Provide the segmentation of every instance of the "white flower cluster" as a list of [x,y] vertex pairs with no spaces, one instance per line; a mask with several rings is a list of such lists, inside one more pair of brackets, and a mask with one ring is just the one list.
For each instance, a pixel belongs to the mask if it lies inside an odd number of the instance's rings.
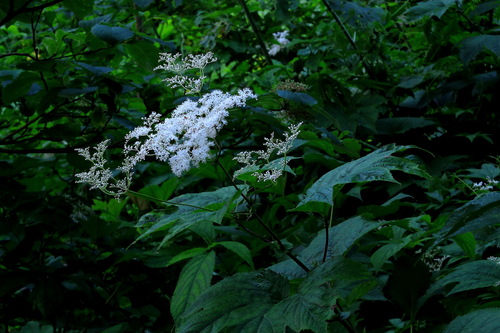
[[485,190],[487,191],[492,190],[494,185],[498,184],[498,181],[488,178],[486,182],[483,182],[481,181],[477,183],[473,183],[472,186],[475,190]]
[[[286,153],[291,149],[293,141],[295,140],[300,132],[299,129],[302,123],[295,125],[290,125],[289,132],[286,132],[283,140],[275,139],[273,131],[270,138],[265,138],[265,142],[264,144],[267,148],[266,150],[250,151],[244,151],[237,154],[234,159],[245,166],[238,170],[234,174],[235,179],[238,176],[256,168],[259,161],[265,161],[266,165],[262,168],[259,169],[265,172],[254,171],[251,176],[257,177],[257,181],[265,181],[270,180],[274,182],[281,176],[290,159],[287,160]],[[279,156],[285,156],[270,162],[270,159],[272,155]]]
[[289,33],[288,31],[283,31],[281,32],[273,33],[273,35],[278,44],[273,44],[268,52],[269,56],[274,56],[279,52],[280,52],[282,48],[290,43],[290,42],[287,38],[287,37]]
[[[161,53],[159,61],[164,63],[154,68],[154,70],[163,69],[177,74],[171,78],[164,79],[168,84],[168,86],[172,88],[181,87],[190,93],[197,93],[201,91],[206,76],[204,74],[204,68],[210,63],[217,61],[217,59],[211,51],[205,54],[195,55],[190,54],[183,58],[182,59],[180,53],[173,55],[169,53]],[[188,71],[193,69],[198,70],[197,77],[189,77],[184,74]]]
[[130,186],[135,165],[149,156],[155,156],[158,160],[168,162],[173,172],[177,176],[207,160],[210,156],[210,149],[213,145],[213,140],[217,133],[225,124],[229,109],[244,106],[247,99],[257,97],[248,89],[239,90],[238,95],[233,95],[216,90],[204,95],[198,100],[186,100],[174,110],[171,117],[161,121],[159,113],[153,113],[144,119],[143,125],[136,128],[125,136],[124,153],[125,157],[122,165],[117,169],[124,174],[123,179],[115,179],[111,170],[106,167],[107,160],[104,156],[109,140],[105,141],[96,146],[94,154],[88,148],[76,150],[93,165],[89,171],[77,174],[78,182],[86,182],[91,184],[91,189],[100,189],[107,193],[118,197],[126,192]]

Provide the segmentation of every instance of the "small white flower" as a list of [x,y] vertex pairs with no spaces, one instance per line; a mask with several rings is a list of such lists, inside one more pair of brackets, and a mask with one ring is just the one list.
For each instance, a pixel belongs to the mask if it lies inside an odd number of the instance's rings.
[[289,33],[288,31],[281,31],[283,32],[279,32],[273,33],[273,36],[278,43],[279,44],[273,44],[267,53],[271,56],[275,56],[278,52],[280,52],[282,48],[289,44],[290,42],[287,38],[287,37]]
[[[269,138],[265,138],[265,142],[264,144],[267,148],[266,150],[250,151],[244,151],[237,154],[233,159],[244,165],[243,167],[235,172],[233,176],[235,178],[240,175],[249,171],[252,171],[258,168],[260,171],[253,172],[252,175],[256,177],[258,181],[265,181],[270,180],[274,182],[282,175],[284,170],[287,166],[288,160],[286,158],[286,153],[291,149],[293,141],[295,140],[300,132],[299,129],[302,123],[295,125],[290,125],[288,133],[287,131],[283,140],[273,138],[275,137],[273,132]],[[273,155],[285,157],[270,162],[270,159]],[[259,161],[267,163],[261,167],[257,167],[257,162]]]

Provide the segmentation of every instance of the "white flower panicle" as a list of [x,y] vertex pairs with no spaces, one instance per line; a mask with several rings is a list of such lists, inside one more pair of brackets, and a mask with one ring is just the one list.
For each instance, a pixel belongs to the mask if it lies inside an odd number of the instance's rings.
[[[291,149],[293,142],[300,133],[299,129],[302,123],[289,125],[289,131],[285,133],[284,139],[282,140],[274,138],[274,131],[269,138],[265,138],[264,146],[268,149],[264,150],[252,151],[244,151],[237,154],[233,159],[244,165],[241,169],[237,170],[234,175],[235,178],[240,175],[256,168],[258,162],[264,162],[267,164],[262,168],[258,168],[264,172],[254,171],[251,176],[257,177],[257,181],[265,181],[270,180],[274,182],[281,176],[289,160],[286,159],[286,153]],[[284,156],[273,161],[269,161],[272,156]]]
[[492,188],[498,184],[498,181],[495,180],[490,178],[487,178],[487,180],[485,182],[481,181],[477,183],[473,183],[472,186],[475,190],[480,190],[489,191],[494,189]]
[[270,56],[274,56],[279,52],[280,52],[282,48],[289,44],[290,42],[287,38],[287,37],[289,33],[288,31],[281,31],[283,32],[279,32],[273,33],[273,36],[278,43],[279,44],[273,44],[268,52]]
[[[172,88],[181,87],[191,93],[196,93],[200,92],[203,86],[203,83],[206,77],[204,74],[204,68],[210,63],[217,61],[217,59],[212,52],[207,52],[209,53],[198,55],[192,55],[190,54],[183,58],[182,58],[180,53],[174,54],[166,53],[162,53],[161,52],[159,62],[165,62],[153,69],[156,70],[161,69],[175,73],[175,76],[162,80],[167,82],[168,86]],[[186,72],[194,69],[198,70],[197,75],[199,77],[190,77],[185,75]]]
[[80,154],[93,164],[90,170],[76,175],[79,182],[86,182],[91,184],[91,189],[100,189],[107,193],[118,197],[127,191],[131,183],[135,165],[149,156],[153,156],[160,161],[168,162],[173,172],[177,176],[207,160],[210,156],[210,149],[214,145],[213,140],[220,129],[225,125],[229,109],[236,107],[243,107],[248,99],[257,97],[248,89],[241,89],[236,96],[216,90],[204,95],[198,100],[186,100],[175,109],[170,117],[162,121],[159,113],[153,113],[144,119],[143,125],[137,127],[125,136],[124,153],[125,157],[122,165],[117,169],[124,174],[124,178],[116,181],[110,169],[105,167],[107,161],[104,156],[109,140],[100,143],[95,149],[95,153],[91,154],[89,148],[77,150]]

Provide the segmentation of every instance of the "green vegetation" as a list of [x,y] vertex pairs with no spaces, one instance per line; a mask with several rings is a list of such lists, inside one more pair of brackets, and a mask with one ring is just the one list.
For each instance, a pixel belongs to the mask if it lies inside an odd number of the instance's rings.
[[0,326],[2,332],[228,332],[340,332],[500,332],[500,76],[500,1],[430,0],[426,1],[200,0],[0,0]]

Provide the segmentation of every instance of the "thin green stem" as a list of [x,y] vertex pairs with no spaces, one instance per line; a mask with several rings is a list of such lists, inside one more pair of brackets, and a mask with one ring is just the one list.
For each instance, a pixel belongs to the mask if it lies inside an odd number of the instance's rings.
[[215,212],[215,210],[208,209],[206,208],[188,204],[180,203],[164,200],[158,199],[148,195],[137,192],[128,189],[127,193],[140,198],[144,198],[150,200],[154,202],[159,202],[171,205],[184,206],[190,207],[207,211],[211,212]]
[[[258,223],[262,226],[271,237],[276,244],[278,244],[279,249],[284,253],[306,272],[309,272],[310,270],[306,265],[287,249],[283,243],[270,227],[266,224],[258,214],[254,213],[253,216],[257,219]],[[246,203],[252,208],[253,205],[249,198],[240,190],[236,184],[233,179],[219,161],[217,161],[219,166],[222,170],[231,183],[234,188],[242,194],[240,194]],[[258,238],[262,239],[261,237]],[[266,242],[270,243],[269,241]]]

